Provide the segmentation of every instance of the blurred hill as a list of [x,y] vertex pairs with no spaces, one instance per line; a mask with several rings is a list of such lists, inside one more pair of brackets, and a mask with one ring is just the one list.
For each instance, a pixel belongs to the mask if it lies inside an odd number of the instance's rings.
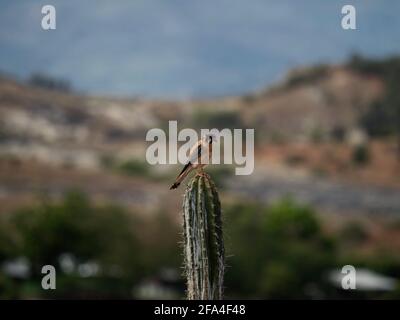
[[5,78],[0,78],[0,97],[2,152],[9,151],[24,155],[33,155],[43,161],[57,164],[70,161],[79,167],[98,167],[101,153],[117,152],[119,156],[140,156],[143,149],[143,138],[147,130],[156,127],[164,127],[167,120],[177,120],[181,128],[194,122],[198,125],[232,126],[255,128],[259,131],[258,135],[271,139],[284,139],[288,141],[306,141],[315,137],[314,135],[328,136],[336,130],[349,131],[358,127],[358,120],[370,104],[383,95],[384,83],[379,77],[365,77],[345,67],[320,66],[296,70],[289,74],[284,82],[264,91],[240,97],[230,97],[216,100],[180,102],[146,101],[138,99],[128,100],[81,96],[27,85]]
[[[253,196],[252,187],[261,190],[258,196],[267,199],[274,196],[267,190],[279,190],[288,180],[290,185],[304,186],[293,190],[284,188],[278,195],[311,189],[299,197],[317,204],[328,202],[328,208],[365,211],[368,201],[358,195],[377,194],[378,204],[370,210],[375,211],[385,202],[389,212],[400,209],[397,190],[400,185],[398,174],[399,164],[396,158],[396,145],[393,135],[374,137],[362,122],[376,103],[385,99],[388,91],[388,83],[384,73],[385,61],[361,60],[355,57],[346,64],[335,66],[321,65],[294,70],[281,82],[270,88],[243,96],[204,100],[180,101],[166,101],[85,96],[75,93],[61,81],[52,81],[42,76],[40,81],[24,83],[3,76],[0,80],[0,166],[1,185],[0,195],[4,203],[3,210],[30,200],[33,194],[46,193],[56,196],[71,188],[82,189],[98,200],[112,199],[129,206],[155,210],[163,203],[175,209],[178,196],[169,194],[166,187],[175,174],[176,166],[150,167],[144,161],[146,146],[145,137],[147,130],[155,127],[167,128],[169,120],[178,120],[179,130],[186,127],[203,128],[256,128],[256,175],[240,178],[248,189],[238,190],[246,197]],[[318,183],[322,178],[330,190],[339,190],[335,200],[321,195],[314,199],[310,195],[319,194]],[[349,194],[353,197],[349,206],[335,205]],[[221,170],[222,177],[232,178],[232,171]],[[257,179],[275,182],[270,186],[259,184]],[[236,194],[236,190],[227,183],[226,192]],[[365,71],[361,66],[375,66],[375,69]],[[388,193],[381,188],[391,188]]]
[[[229,269],[226,276],[227,297],[268,298],[399,298],[400,205],[399,112],[399,59],[372,60],[354,56],[346,64],[334,66],[321,65],[293,70],[282,82],[264,90],[241,96],[189,101],[167,101],[86,96],[74,91],[68,82],[41,75],[32,77],[26,84],[2,75],[0,80],[0,298],[178,298],[184,295],[184,284],[180,273],[181,259],[179,246],[181,202],[184,186],[174,192],[167,190],[179,169],[177,165],[151,166],[145,162],[146,131],[156,127],[168,130],[168,120],[178,120],[178,128],[256,128],[255,171],[251,176],[235,176],[232,166],[210,166],[207,170],[216,182],[223,202],[226,243]],[[366,268],[390,277],[394,285],[389,290],[344,292],[329,280],[329,274],[336,274],[346,263]],[[60,272],[56,295],[40,289],[41,265],[53,263]]]

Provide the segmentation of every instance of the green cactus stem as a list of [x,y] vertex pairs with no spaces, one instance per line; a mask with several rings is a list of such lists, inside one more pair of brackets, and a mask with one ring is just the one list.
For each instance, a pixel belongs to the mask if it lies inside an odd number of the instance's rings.
[[209,175],[202,173],[196,175],[189,183],[185,193],[183,204],[184,250],[184,262],[185,272],[187,279],[187,294],[189,300],[222,300],[223,288],[224,264],[224,246],[222,230],[221,207],[218,194],[215,186]]

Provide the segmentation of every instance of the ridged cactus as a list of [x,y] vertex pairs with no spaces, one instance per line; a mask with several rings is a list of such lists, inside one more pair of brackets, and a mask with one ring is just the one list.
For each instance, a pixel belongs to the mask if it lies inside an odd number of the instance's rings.
[[224,263],[224,246],[222,230],[221,208],[218,194],[215,185],[209,176],[203,172],[194,176],[189,183],[185,193],[183,204],[184,249],[185,271],[187,279],[187,291],[188,299],[193,300],[217,300],[222,299],[223,289]]

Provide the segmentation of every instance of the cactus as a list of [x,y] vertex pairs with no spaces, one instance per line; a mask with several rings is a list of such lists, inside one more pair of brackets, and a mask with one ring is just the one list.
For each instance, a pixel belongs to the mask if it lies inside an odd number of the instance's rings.
[[221,207],[217,191],[213,182],[209,176],[203,172],[194,176],[189,183],[185,193],[183,204],[184,250],[184,266],[187,279],[187,294],[189,300],[217,300],[222,299],[224,268],[224,247],[222,230]]

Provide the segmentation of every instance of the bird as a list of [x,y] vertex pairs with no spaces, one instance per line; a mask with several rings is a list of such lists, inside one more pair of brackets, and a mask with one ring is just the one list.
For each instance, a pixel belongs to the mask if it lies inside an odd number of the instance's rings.
[[216,140],[216,136],[213,134],[205,134],[200,140],[196,142],[190,150],[189,155],[189,159],[177,177],[175,181],[170,188],[170,190],[178,188],[181,183],[189,173],[195,169],[202,171],[205,166],[209,163],[211,163],[212,153],[212,145]]

